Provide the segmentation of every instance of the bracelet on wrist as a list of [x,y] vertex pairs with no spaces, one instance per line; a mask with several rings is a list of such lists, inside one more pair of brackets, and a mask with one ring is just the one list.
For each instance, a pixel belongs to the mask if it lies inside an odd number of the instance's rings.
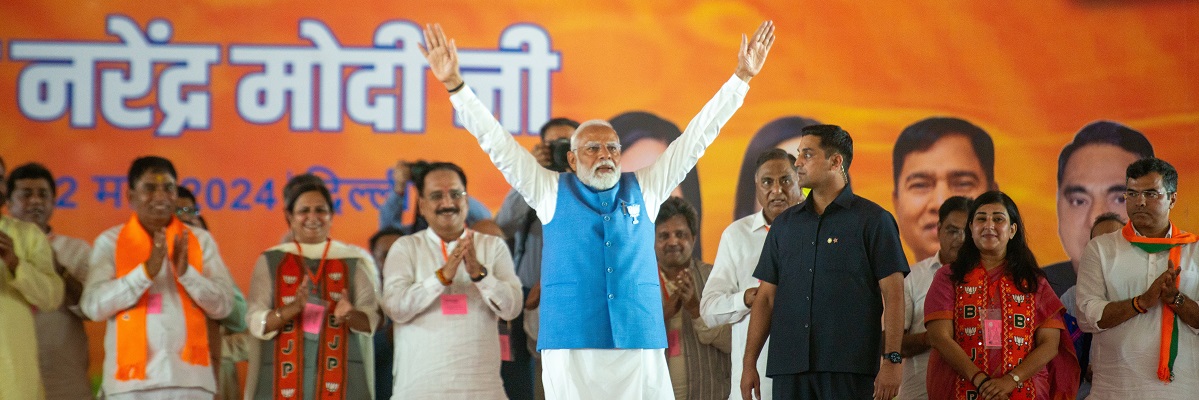
[[463,80],[460,84],[451,89],[447,91],[452,94],[457,92],[461,90],[465,85],[465,81]]
[[436,270],[435,274],[437,278],[443,286],[449,286],[453,283],[450,281],[444,276],[442,269],[437,269],[439,270]]
[[[984,371],[981,370],[972,375],[971,379],[971,383],[973,384],[977,381],[977,377],[981,374],[986,375]],[[981,386],[981,383],[975,385],[977,388],[977,386]]]

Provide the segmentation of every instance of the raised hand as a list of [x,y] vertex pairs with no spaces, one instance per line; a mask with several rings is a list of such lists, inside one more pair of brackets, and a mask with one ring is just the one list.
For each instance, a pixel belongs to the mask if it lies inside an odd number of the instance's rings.
[[392,173],[394,184],[393,190],[398,194],[401,195],[405,193],[407,182],[411,180],[411,164],[403,160],[398,160],[394,166]]
[[176,278],[181,276],[187,272],[188,266],[189,238],[191,234],[190,230],[184,228],[181,233],[176,236],[174,246],[173,265]]
[[439,24],[427,24],[423,32],[426,43],[422,46],[418,45],[419,49],[428,62],[430,70],[436,78],[444,84],[448,90],[458,87],[463,82],[459,69],[458,55],[454,41],[447,39]]
[[145,264],[146,273],[151,278],[155,277],[161,271],[162,265],[167,256],[166,240],[165,229],[161,229],[153,233],[151,253]]
[[752,37],[747,38],[743,33],[743,36],[738,55],[738,65],[735,73],[737,77],[747,82],[760,72],[775,38],[774,33],[775,27],[772,21],[764,21],[759,27]]

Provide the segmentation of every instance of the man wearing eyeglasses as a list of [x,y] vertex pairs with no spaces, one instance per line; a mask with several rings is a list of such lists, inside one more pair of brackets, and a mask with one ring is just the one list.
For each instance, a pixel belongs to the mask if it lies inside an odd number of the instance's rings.
[[430,226],[426,229],[397,239],[387,254],[385,265],[382,308],[394,322],[395,357],[393,397],[400,398],[477,399],[506,399],[500,373],[502,350],[496,328],[498,319],[511,320],[519,314],[523,304],[521,284],[514,272],[512,258],[502,238],[467,229],[465,221],[467,212],[466,176],[460,167],[451,163],[430,163],[427,170],[415,183],[419,198],[419,210]]
[[573,172],[558,173],[544,168],[511,137],[462,79],[455,44],[446,38],[439,25],[426,26],[423,52],[435,77],[447,87],[459,121],[473,134],[508,181],[536,211],[544,229],[541,287],[541,322],[538,347],[542,354],[546,398],[572,398],[669,399],[674,397],[663,350],[667,344],[654,248],[654,220],[661,204],[678,185],[742,103],[751,78],[759,73],[774,39],[772,22],[766,21],[751,37],[742,37],[736,72],[654,164],[632,173],[620,173],[620,141],[610,123],[595,119],[581,124],[571,138],[571,149],[566,158]]
[[1199,389],[1199,302],[1199,260],[1195,235],[1184,231],[1170,221],[1170,211],[1178,202],[1178,173],[1168,162],[1156,158],[1146,158],[1134,162],[1126,168],[1126,189],[1123,194],[1129,221],[1120,231],[1097,236],[1086,245],[1081,261],[1076,292],[1080,329],[1093,334],[1091,345],[1093,379],[1089,399],[1168,399],[1191,398]]
[[53,232],[49,223],[55,209],[56,189],[54,178],[50,171],[41,164],[29,163],[14,169],[5,184],[8,194],[9,212],[12,217],[36,225],[45,235],[53,252],[53,267],[55,274],[62,279],[65,291],[62,305],[56,308],[42,309],[35,313],[40,373],[45,386],[47,399],[77,399],[91,397],[91,386],[88,376],[89,354],[88,339],[84,329],[82,315],[78,307],[82,286],[87,277],[90,246],[87,241]]

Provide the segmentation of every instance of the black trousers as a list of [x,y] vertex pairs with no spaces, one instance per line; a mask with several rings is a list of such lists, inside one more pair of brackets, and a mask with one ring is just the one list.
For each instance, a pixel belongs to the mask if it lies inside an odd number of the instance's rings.
[[833,372],[810,372],[801,374],[772,376],[773,390],[774,399],[817,400],[845,400],[856,399],[869,400],[873,399],[875,376],[849,373]]
[[[524,331],[523,326],[524,315],[522,302],[522,312],[518,317],[510,321],[509,344],[512,361],[503,361],[501,365],[501,376],[507,397],[511,400],[534,400],[534,380],[531,356],[527,348],[527,335]],[[524,297],[528,296],[529,289],[523,287]],[[499,324],[506,324],[503,320]]]

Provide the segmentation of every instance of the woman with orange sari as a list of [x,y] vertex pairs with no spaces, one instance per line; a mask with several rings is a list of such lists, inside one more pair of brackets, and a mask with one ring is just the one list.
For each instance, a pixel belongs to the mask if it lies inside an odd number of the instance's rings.
[[929,362],[927,380],[929,399],[1074,399],[1078,386],[1078,365],[1063,319],[1064,308],[1050,287],[1026,242],[1023,222],[1013,200],[1001,191],[990,191],[981,195],[972,203],[965,241],[957,259],[950,267],[939,270],[927,294],[925,323],[933,350]]

